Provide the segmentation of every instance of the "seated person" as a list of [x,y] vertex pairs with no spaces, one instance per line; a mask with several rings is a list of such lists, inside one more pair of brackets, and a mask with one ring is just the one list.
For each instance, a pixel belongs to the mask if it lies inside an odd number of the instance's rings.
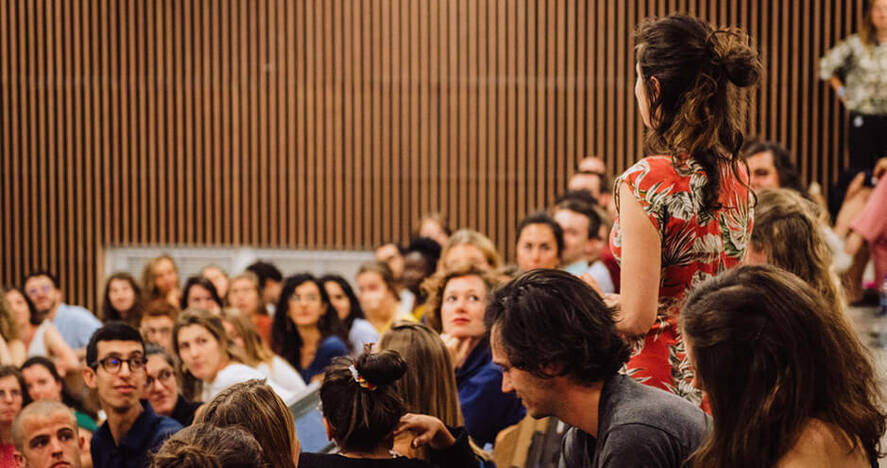
[[503,370],[502,391],[518,393],[532,418],[556,417],[571,427],[563,436],[559,467],[565,468],[618,466],[633,467],[681,467],[703,440],[706,430],[706,416],[698,407],[675,395],[637,382],[630,376],[617,373],[630,356],[630,345],[623,341],[614,321],[613,312],[590,286],[571,274],[558,270],[543,270],[526,273],[495,292],[486,312],[486,324],[489,329],[493,359]]
[[83,307],[68,305],[61,300],[63,296],[57,277],[46,271],[34,271],[27,276],[24,283],[24,290],[35,307],[40,316],[52,322],[67,345],[81,356],[86,345],[92,333],[101,326],[101,322],[90,312]]
[[360,305],[359,300],[352,287],[344,277],[334,274],[327,274],[320,278],[330,300],[330,304],[336,311],[345,328],[349,331],[348,337],[352,347],[352,353],[356,349],[359,353],[366,344],[378,342],[379,334],[366,318]]
[[[440,420],[430,416],[407,414],[401,398],[395,393],[393,383],[402,377],[406,369],[406,364],[397,352],[389,350],[373,354],[365,352],[355,359],[345,357],[337,358],[325,372],[320,392],[323,416],[329,437],[336,442],[340,450],[339,454],[317,454],[305,453],[300,456],[299,466],[303,468],[326,467],[366,467],[368,460],[372,460],[372,466],[377,468],[392,467],[477,467],[478,463],[464,433],[456,439]],[[398,434],[409,431],[418,433],[412,442],[412,447],[430,446],[430,462],[390,455],[394,440]]]
[[860,467],[877,466],[881,438],[887,425],[880,399],[880,383],[869,354],[842,313],[806,282],[794,275],[771,265],[754,265],[731,269],[699,285],[688,297],[680,314],[680,323],[697,384],[709,397],[713,426],[701,448],[694,455],[693,466]]
[[153,343],[158,345],[169,351],[173,351],[172,334],[174,324],[179,312],[178,308],[164,300],[154,300],[146,306],[140,322],[140,330],[146,343]]
[[94,415],[87,414],[83,407],[67,390],[61,377],[52,361],[45,357],[36,356],[28,359],[21,367],[21,372],[25,381],[29,395],[34,401],[47,400],[59,401],[72,408],[77,419],[78,427],[82,429],[81,434],[85,436],[87,444],[91,442],[92,433],[98,428]]
[[171,417],[185,427],[191,425],[201,402],[189,401],[180,393],[180,375],[176,368],[176,362],[173,354],[156,344],[150,343],[146,345],[146,385],[144,397],[151,405],[157,414]]
[[464,262],[436,273],[424,286],[429,290],[429,310],[428,325],[440,334],[452,357],[461,409],[465,419],[465,427],[472,439],[482,445],[493,443],[499,431],[520,421],[525,415],[525,409],[516,395],[502,392],[502,370],[493,363],[484,317],[488,296],[498,284],[498,279],[492,272]]
[[578,276],[588,274],[595,280],[603,293],[615,293],[615,287],[608,268],[600,258],[606,239],[601,237],[601,233],[606,231],[600,216],[593,206],[593,200],[589,197],[583,196],[583,192],[569,192],[558,199],[552,213],[553,217],[563,230],[564,248],[561,256],[564,270]]
[[303,380],[307,383],[321,374],[334,357],[346,355],[350,352],[346,331],[336,311],[330,304],[328,295],[319,280],[312,275],[307,273],[290,276],[286,278],[272,326],[271,349],[284,358],[300,373]]
[[77,420],[72,410],[59,401],[49,400],[41,400],[27,405],[16,418],[12,427],[12,434],[16,448],[15,459],[18,467],[40,468],[61,467],[79,468],[83,465],[81,461],[84,454],[88,452],[84,436],[78,435]]
[[87,367],[83,369],[83,379],[88,387],[96,391],[101,406],[107,415],[107,419],[94,434],[91,445],[92,460],[95,468],[142,468],[146,466],[148,453],[156,450],[165,439],[182,428],[178,422],[165,416],[157,415],[145,400],[141,400],[146,383],[145,364],[145,350],[141,335],[136,329],[122,322],[112,322],[100,328],[93,334],[86,349]]
[[15,419],[24,406],[30,403],[30,401],[22,375],[15,366],[0,366],[0,466],[13,466],[15,462],[14,454],[15,448],[12,432],[12,427]]
[[420,288],[422,282],[437,270],[437,264],[441,254],[441,245],[431,238],[421,237],[412,240],[405,250],[404,255],[403,285],[414,295],[415,299],[411,313],[416,320],[421,320],[425,312],[424,304],[426,299],[424,292]]
[[521,221],[518,227],[517,246],[517,264],[519,272],[524,272],[540,268],[557,269],[561,262],[561,255],[564,249],[564,240],[562,227],[550,216],[543,212],[530,215]]
[[242,428],[230,427],[223,429],[207,424],[196,424],[171,436],[152,457],[150,468],[200,468],[207,467],[230,468],[271,468],[272,466],[255,438]]

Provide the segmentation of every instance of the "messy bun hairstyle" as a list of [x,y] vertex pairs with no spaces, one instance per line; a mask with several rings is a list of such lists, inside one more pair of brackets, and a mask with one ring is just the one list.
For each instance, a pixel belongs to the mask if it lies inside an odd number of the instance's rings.
[[703,211],[712,211],[719,208],[721,165],[729,166],[738,179],[738,160],[743,141],[741,126],[741,114],[743,110],[739,89],[758,84],[762,73],[762,66],[757,52],[749,46],[749,37],[739,29],[714,29],[700,19],[681,15],[650,19],[640,25],[635,35],[637,61],[648,98],[651,129],[646,136],[646,151],[650,154],[667,154],[676,159],[681,155],[688,154],[702,166],[708,178],[702,194]]
[[[363,353],[356,358],[344,357],[337,358],[326,370],[320,392],[323,414],[332,427],[333,437],[343,451],[372,451],[384,443],[393,443],[392,433],[406,411],[405,405],[392,384],[403,376],[407,368],[406,363],[396,351],[388,350],[377,353],[371,353],[371,345],[367,345]],[[351,369],[352,365],[357,374],[357,378]]]
[[198,423],[185,428],[169,438],[152,458],[151,468],[237,468],[270,467],[261,447],[252,435],[238,427],[230,427],[222,429],[212,425]]

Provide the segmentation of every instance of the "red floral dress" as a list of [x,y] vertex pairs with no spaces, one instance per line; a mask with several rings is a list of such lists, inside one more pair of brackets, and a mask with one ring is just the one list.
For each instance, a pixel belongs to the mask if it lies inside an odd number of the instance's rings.
[[[674,158],[663,156],[651,156],[643,159],[624,172],[616,181],[616,189],[625,182],[662,238],[659,303],[656,321],[644,339],[638,341],[633,355],[626,367],[626,373],[643,383],[672,392],[697,404],[701,403],[701,394],[691,383],[693,377],[678,328],[678,312],[687,292],[696,285],[726,269],[737,266],[744,256],[752,227],[752,210],[745,171],[739,170],[742,183],[728,166],[721,169],[719,208],[712,212],[702,212],[702,189],[707,180],[706,172],[690,157]],[[612,252],[619,261],[632,252],[623,252],[620,226],[617,218],[613,227],[610,242]],[[622,285],[621,295],[633,294]]]

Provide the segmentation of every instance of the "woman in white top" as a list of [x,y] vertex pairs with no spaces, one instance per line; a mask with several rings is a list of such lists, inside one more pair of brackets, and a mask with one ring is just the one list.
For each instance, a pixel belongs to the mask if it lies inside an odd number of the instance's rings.
[[[7,301],[12,320],[17,327],[19,339],[9,340],[7,344],[8,352],[13,363],[21,364],[26,357],[37,356],[45,356],[52,359],[60,375],[64,376],[68,371],[79,368],[79,362],[75,353],[65,342],[54,325],[48,320],[34,322],[38,316],[33,305],[20,290],[14,288],[0,289],[1,296]],[[2,350],[0,350],[0,360],[2,360]]]
[[[246,360],[241,352],[229,340],[220,318],[212,315],[207,311],[196,309],[188,309],[177,318],[173,333],[173,346],[181,362],[183,376],[190,381],[186,388],[189,398],[205,401],[209,401],[220,392],[233,384],[253,379],[266,379],[265,375],[255,368],[244,364]],[[294,394],[270,379],[268,383],[285,402],[289,402]]]
[[300,374],[283,358],[274,354],[264,342],[252,322],[245,314],[234,308],[223,309],[221,316],[226,333],[231,341],[244,355],[245,363],[254,367],[265,375],[268,379],[277,383],[289,391],[298,392],[304,389],[306,385]]

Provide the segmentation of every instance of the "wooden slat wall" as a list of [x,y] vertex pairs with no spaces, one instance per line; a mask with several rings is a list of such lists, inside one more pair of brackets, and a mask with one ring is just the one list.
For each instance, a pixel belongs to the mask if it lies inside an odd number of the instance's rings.
[[417,0],[0,0],[0,137],[2,141],[0,283],[17,283],[31,268],[44,267],[60,272],[69,302],[95,307],[102,280],[103,247],[110,245],[190,244],[280,246],[299,248],[364,249],[388,239],[405,240],[423,212],[448,212],[453,226],[470,226],[490,235],[504,252],[513,253],[514,226],[526,212],[551,203],[582,155],[602,154],[615,172],[641,157],[642,125],[635,107],[632,31],[642,18],[682,10],[720,24],[749,28],[765,57],[768,75],[749,112],[750,132],[783,142],[794,150],[806,179],[833,182],[843,161],[845,114],[816,73],[818,56],[856,28],[863,0],[605,1]]

